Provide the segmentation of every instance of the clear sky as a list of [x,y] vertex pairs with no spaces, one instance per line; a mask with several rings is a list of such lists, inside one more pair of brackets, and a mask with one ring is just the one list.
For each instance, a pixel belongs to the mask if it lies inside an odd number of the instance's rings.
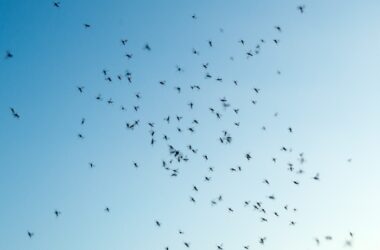
[[[380,145],[380,112],[379,108],[380,82],[380,2],[376,0],[206,0],[61,0],[59,8],[54,7],[52,1],[0,0],[0,53],[4,54],[0,61],[0,250],[77,250],[168,249],[185,249],[183,242],[190,242],[190,250],[216,249],[222,243],[224,249],[243,249],[243,245],[250,245],[250,249],[343,249],[350,232],[354,233],[353,248],[362,250],[379,249],[380,161],[377,155]],[[175,178],[162,167],[162,162],[171,160],[168,143],[179,149],[190,158],[186,163],[173,163],[169,167],[180,171]],[[219,138],[226,129],[233,138],[231,144],[220,144]],[[156,144],[151,147],[148,121],[154,123]],[[139,120],[141,124],[133,130],[126,129],[126,123]],[[266,210],[265,214],[254,209],[253,204],[260,201]],[[246,52],[253,51],[260,43],[260,54],[247,58]],[[232,107],[223,108],[219,99],[227,98]],[[222,115],[220,120],[208,110],[211,106]],[[210,205],[221,193],[224,199],[215,206]],[[103,68],[113,80],[110,84],[104,79]],[[132,73],[132,84],[128,82],[124,75],[127,71]],[[185,147],[190,144],[199,151],[195,155]],[[18,120],[12,116],[10,106],[21,116]],[[296,9],[299,4],[306,6],[303,15]],[[242,171],[234,173],[229,170],[241,165]],[[305,163],[299,163],[299,153],[304,153]],[[190,85],[200,85],[200,91],[190,89]],[[266,237],[265,246],[258,244],[261,237]],[[323,238],[328,234],[334,238],[330,243]],[[175,120],[175,115],[184,116],[180,123]],[[248,152],[254,157],[249,161],[244,158]],[[288,170],[289,162],[296,168],[293,172]],[[77,90],[77,86],[85,86],[82,94]],[[159,220],[163,225],[157,228],[154,220]],[[164,120],[166,116],[172,117],[169,125]],[[147,42],[152,51],[142,49]],[[14,55],[5,60],[7,50]],[[211,182],[204,182],[205,176],[211,176]],[[176,66],[183,67],[183,72],[176,72]],[[312,179],[319,172],[320,182]],[[83,141],[77,137],[78,132],[84,135]],[[35,233],[31,239],[27,236],[28,231]],[[120,39],[129,39],[124,47]],[[61,212],[58,218],[54,215],[55,209]],[[315,242],[317,236],[321,242],[319,248]],[[209,160],[202,159],[202,154],[208,154]],[[263,179],[269,179],[270,185],[263,184]],[[277,31],[273,26],[281,26],[282,32]],[[199,51],[199,56],[192,53],[193,48]],[[196,130],[193,134],[188,131],[189,126]],[[168,135],[169,141],[162,140],[164,134]],[[289,152],[280,151],[283,146],[287,147]],[[192,190],[193,184],[199,188],[198,192]],[[245,208],[244,201],[251,201],[250,205]],[[201,66],[209,62],[207,71]],[[195,204],[190,201],[190,195],[196,199]],[[93,162],[96,167],[90,168],[88,162]],[[261,217],[267,218],[268,222],[260,222]],[[180,95],[174,89],[181,86]],[[277,200],[267,199],[274,194]],[[114,104],[106,104],[111,97]],[[236,115],[232,108],[240,108]],[[134,55],[127,60],[126,53]],[[210,72],[212,79],[204,78]],[[304,174],[295,173],[303,168]],[[103,101],[95,100],[99,94]],[[277,46],[272,39],[280,40]],[[215,81],[219,76],[224,82]],[[211,165],[215,172],[208,172]],[[243,38],[245,45],[238,43]],[[141,99],[134,97],[139,92]]]

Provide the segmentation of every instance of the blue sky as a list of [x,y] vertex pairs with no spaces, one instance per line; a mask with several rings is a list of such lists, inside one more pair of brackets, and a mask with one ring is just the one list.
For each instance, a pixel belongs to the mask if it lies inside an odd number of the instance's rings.
[[[258,243],[259,237],[267,237],[264,249],[317,249],[314,238],[321,238],[321,249],[342,249],[350,231],[354,233],[354,249],[378,249],[379,199],[378,195],[380,173],[377,152],[380,147],[379,74],[380,37],[379,22],[380,5],[379,1],[275,0],[226,1],[208,0],[77,1],[61,0],[61,8],[55,8],[51,1],[20,1],[0,0],[0,52],[12,51],[14,58],[0,61],[0,249],[63,249],[142,249],[185,249],[183,242],[191,242],[191,249],[214,249],[222,242],[225,249],[243,249],[243,245],[250,245],[252,249],[264,248]],[[190,162],[172,166],[181,170],[175,179],[161,167],[161,162],[170,158],[167,143],[178,147],[190,157]],[[242,204],[246,200],[263,202],[268,214],[261,214]],[[231,145],[222,145],[217,141],[225,129],[234,137]],[[230,108],[224,110],[218,100],[225,96],[233,108],[240,108],[238,116]],[[148,122],[154,122],[157,144],[151,147]],[[247,59],[245,53],[253,49],[264,38],[259,55]],[[116,75],[132,71],[133,83],[117,80]],[[306,171],[302,176],[287,170],[289,162]],[[134,130],[126,130],[125,123],[140,119],[140,126]],[[102,69],[107,69],[114,80],[110,85],[104,79]],[[209,203],[223,193],[224,201],[214,207]],[[211,106],[223,114],[220,122],[209,110]],[[14,120],[8,107],[14,107],[22,118]],[[200,151],[195,155],[185,149],[190,143]],[[232,174],[228,169],[241,165],[244,171]],[[297,159],[302,151],[307,161],[301,166]],[[306,5],[305,13],[301,15],[296,8],[300,4]],[[282,209],[285,204],[297,209],[296,213]],[[250,151],[254,158],[248,162],[243,156]],[[201,85],[201,91],[190,90],[190,85]],[[322,239],[330,234],[335,239],[330,243]],[[281,152],[281,146],[292,148],[293,152]],[[153,49],[149,52],[142,49],[147,42]],[[77,86],[86,86],[82,95],[76,90]],[[180,123],[175,121],[175,114],[185,117]],[[322,180],[318,182],[311,179],[318,172]],[[204,176],[213,176],[210,184],[203,181]],[[36,233],[32,239],[27,238],[27,230]],[[63,213],[58,219],[54,215],[55,208]],[[155,227],[154,220],[162,221],[162,228]],[[173,121],[168,125],[163,119],[169,115]],[[191,54],[194,47],[201,52],[199,56]],[[193,135],[185,130],[193,126],[196,131]],[[120,39],[129,39],[126,46],[121,46]],[[259,222],[262,215],[269,219],[268,223]],[[182,73],[176,72],[177,64],[185,69]],[[163,133],[170,137],[168,143],[162,140]],[[271,201],[266,196],[276,194],[276,201]],[[205,71],[201,65],[207,61],[210,67]],[[85,140],[77,139],[77,133],[83,133]],[[271,180],[270,187],[261,182],[265,179]],[[197,193],[191,190],[194,184],[201,190]],[[195,205],[189,201],[190,195],[198,201]],[[175,86],[181,86],[181,94],[176,94]],[[87,162],[94,162],[96,168],[90,169]],[[202,153],[209,156],[208,162],[201,158]],[[273,211],[279,211],[280,218],[273,217]],[[91,24],[91,28],[84,30],[83,23]],[[297,221],[295,227],[288,226],[291,220]],[[132,52],[133,58],[129,61],[125,55]],[[111,105],[105,103],[110,97],[115,102]],[[207,40],[213,40],[213,48],[209,48]],[[204,79],[207,71],[214,79]],[[289,125],[295,130],[291,135],[287,130]],[[95,97],[100,94],[104,101],[96,101]],[[260,88],[260,94],[254,94],[253,88]],[[137,113],[132,109],[135,105],[141,106]],[[133,168],[133,162],[139,162],[139,169]],[[190,110],[188,102],[195,103],[194,109]],[[112,209],[110,213],[103,212],[106,206]],[[120,110],[121,104],[127,108],[126,113]],[[279,161],[273,165],[271,158],[276,157]],[[210,166],[214,166],[214,173],[207,172]],[[281,34],[273,28],[281,25]],[[162,80],[166,80],[167,86],[159,86]],[[191,124],[193,119],[199,120],[199,125]],[[216,81],[217,76],[223,78],[222,84]],[[238,42],[241,38],[247,43],[243,46]],[[300,186],[293,185],[294,180],[300,181]],[[142,98],[137,100],[135,93],[140,93]],[[228,207],[234,208],[233,214],[227,211]],[[277,47],[273,39],[281,40]],[[185,132],[175,132],[180,126]],[[85,125],[79,124],[84,116]],[[238,120],[240,127],[232,125]],[[180,228],[185,235],[177,234]]]

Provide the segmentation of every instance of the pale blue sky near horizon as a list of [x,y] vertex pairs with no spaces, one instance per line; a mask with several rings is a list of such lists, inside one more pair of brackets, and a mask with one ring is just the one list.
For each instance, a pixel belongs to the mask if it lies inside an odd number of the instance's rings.
[[[0,53],[13,52],[14,58],[0,60],[0,249],[14,250],[115,249],[185,249],[183,241],[191,242],[191,249],[214,249],[223,242],[224,249],[243,249],[243,245],[250,245],[252,249],[342,249],[350,231],[354,233],[353,249],[379,249],[380,201],[378,194],[380,173],[377,152],[380,147],[379,72],[380,50],[380,2],[373,0],[356,1],[298,0],[242,0],[236,1],[166,0],[60,1],[61,7],[56,9],[50,1],[23,1],[0,0]],[[173,179],[161,166],[161,161],[169,158],[167,143],[161,139],[164,133],[170,135],[169,143],[185,150],[186,145],[191,144],[210,157],[209,162],[188,152],[191,161],[180,166],[180,175]],[[268,214],[269,223],[260,223],[260,214],[243,206],[245,200],[262,201],[270,212],[279,211],[280,219]],[[225,96],[234,107],[240,107],[239,116],[221,108],[218,101]],[[225,128],[233,135],[232,145],[220,145],[217,139]],[[286,170],[289,161],[306,170],[303,176],[293,175]],[[261,38],[265,39],[259,55],[247,59],[245,53],[254,48]],[[122,74],[127,70],[133,73],[133,84],[116,80],[116,74]],[[148,122],[155,122],[157,144],[151,148]],[[139,118],[141,125],[133,131],[126,130],[125,123]],[[195,135],[176,133],[176,127],[195,127]],[[211,106],[223,112],[220,122],[207,110]],[[224,202],[212,207],[209,202],[220,194],[224,195]],[[107,69],[114,79],[110,85],[104,80],[102,69]],[[223,83],[205,79],[206,72],[223,79]],[[306,163],[301,166],[297,163],[297,153],[305,153]],[[285,204],[298,209],[296,213],[286,212],[281,208]],[[241,173],[231,173],[227,170],[238,165],[244,167]],[[9,107],[14,107],[21,116],[19,120],[12,117]],[[281,146],[291,147],[294,153],[285,153],[280,151]],[[175,114],[184,115],[181,124],[174,121]],[[259,236],[268,238],[264,247],[258,243]],[[305,14],[300,14],[296,7],[305,3]],[[249,163],[243,157],[248,151],[254,156]],[[189,89],[194,83],[202,86],[199,92]],[[162,119],[170,114],[173,119],[168,126]],[[203,182],[204,175],[213,175],[211,183]],[[322,240],[327,234],[335,237],[331,243]],[[148,42],[152,48],[151,52],[144,51],[143,46]],[[275,202],[265,198],[272,193],[278,198]],[[53,214],[55,208],[63,212],[58,219]],[[211,63],[207,72],[201,68],[204,62]],[[182,94],[176,94],[174,86],[182,86]],[[322,179],[316,183],[312,178],[318,172]],[[126,47],[119,44],[122,38],[129,39]],[[76,90],[77,86],[86,86],[82,95]],[[262,183],[264,177],[272,181],[269,187]],[[183,73],[176,72],[176,64],[185,68]],[[154,225],[156,218],[163,223],[160,229]],[[207,173],[208,166],[215,167],[215,174]],[[32,239],[27,238],[27,230],[36,233]],[[314,237],[321,238],[321,245],[317,248]],[[194,47],[200,51],[199,57],[191,53]],[[190,195],[198,199],[195,205],[189,201]],[[102,103],[94,99],[99,93],[103,96]],[[291,183],[295,179],[301,181],[299,188]],[[260,88],[260,95],[254,95],[253,87]],[[139,162],[140,169],[133,169],[133,161]],[[194,119],[201,121],[198,127],[190,123]],[[281,34],[274,29],[277,24],[283,28]],[[297,221],[296,227],[288,227],[291,220]],[[124,53],[133,53],[133,58],[129,61]],[[77,133],[84,133],[84,141],[77,138]],[[280,39],[279,46],[274,45],[271,39]],[[166,80],[168,86],[159,86],[160,80]],[[90,169],[87,162],[94,162],[97,167]],[[197,193],[191,190],[194,184],[201,190]],[[227,213],[227,207],[234,207],[235,213]],[[246,41],[245,47],[237,43],[241,38]],[[187,105],[191,100],[195,105],[192,111]],[[106,205],[112,210],[109,214],[103,212]],[[133,105],[141,105],[138,112],[133,111]],[[84,29],[83,23],[90,23],[92,28]],[[86,124],[80,125],[81,117],[86,117]],[[289,125],[294,129],[293,135],[287,132]],[[236,79],[240,82],[238,88],[231,82]],[[105,104],[110,97],[115,103],[111,105]],[[271,161],[272,157],[279,158],[275,166]],[[240,121],[240,128],[233,126],[234,121]],[[135,98],[135,93],[141,93],[141,101]],[[250,99],[257,99],[257,105],[251,105]],[[120,105],[125,105],[127,112],[120,111]],[[208,47],[208,39],[213,41],[213,48]],[[184,235],[176,233],[180,228]]]

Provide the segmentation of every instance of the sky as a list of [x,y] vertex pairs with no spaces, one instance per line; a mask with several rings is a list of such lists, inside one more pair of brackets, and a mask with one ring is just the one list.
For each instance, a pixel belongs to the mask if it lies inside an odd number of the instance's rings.
[[[243,249],[243,245],[250,245],[250,249],[343,249],[351,231],[354,235],[352,249],[379,249],[379,195],[380,161],[377,155],[380,144],[379,80],[380,36],[379,24],[380,2],[373,0],[265,0],[159,0],[79,0],[61,0],[59,8],[54,7],[52,1],[0,0],[0,53],[5,54],[0,60],[0,249],[15,250],[113,249],[186,249],[183,242],[191,242],[190,249],[215,249],[222,243],[224,249]],[[180,149],[190,158],[189,162],[171,165],[179,170],[178,177],[172,177],[160,164],[171,159],[168,144]],[[262,202],[268,214],[258,213],[252,206],[244,207],[244,201]],[[226,129],[233,137],[231,145],[220,144],[218,139]],[[156,144],[151,147],[148,122],[153,122]],[[254,49],[260,43],[260,54],[247,58],[246,52]],[[141,125],[129,131],[125,124],[139,119]],[[304,174],[287,171],[289,163],[304,170]],[[219,121],[209,110],[210,106],[223,115]],[[210,202],[222,194],[224,200],[213,207]],[[225,97],[231,105],[223,109],[219,100]],[[110,84],[104,79],[103,68],[114,80]],[[127,71],[132,73],[133,82],[129,84],[124,75]],[[12,118],[11,106],[20,114],[20,119]],[[185,148],[190,144],[199,151],[195,155]],[[229,168],[242,166],[242,172],[231,173]],[[303,15],[296,9],[299,4],[306,6]],[[299,163],[299,153],[304,153],[305,163]],[[191,90],[190,85],[200,85],[201,91]],[[253,157],[249,162],[243,157],[249,152]],[[143,49],[147,42],[152,47],[151,52]],[[5,59],[6,51],[13,53],[13,58]],[[258,244],[261,237],[266,237],[265,245]],[[176,115],[184,116],[180,123],[175,120]],[[330,242],[323,239],[329,234],[334,239]],[[77,86],[84,86],[83,94],[78,92]],[[281,152],[283,145],[293,152]],[[154,220],[159,220],[163,226],[157,228]],[[201,67],[207,61],[210,67],[206,70]],[[166,116],[172,117],[169,125],[164,120]],[[166,142],[161,138],[165,133],[170,139]],[[53,210],[59,210],[61,214],[57,219]],[[268,218],[268,223],[260,222],[260,217]],[[316,236],[322,241],[319,247],[315,242]],[[205,176],[213,177],[209,183],[204,181]],[[205,73],[210,73],[213,79],[205,79]],[[318,172],[321,181],[312,180]],[[199,50],[199,56],[192,53],[192,48]],[[239,115],[234,113],[231,108],[239,108]],[[199,193],[192,190],[193,184],[199,188]],[[196,199],[196,203],[189,202],[190,195]],[[84,135],[83,141],[77,137],[78,132]],[[28,231],[35,233],[31,239],[27,236]],[[124,47],[120,39],[129,39]],[[194,135],[186,129],[190,127],[195,129]],[[267,199],[271,195],[277,196],[275,201]],[[289,221],[296,221],[296,226],[289,226]],[[129,61],[125,53],[134,54]],[[123,75],[121,82],[115,77],[119,74]],[[203,153],[210,157],[207,161],[202,158]],[[276,25],[281,26],[282,32],[275,30]],[[193,119],[198,119],[199,125],[192,124]],[[177,72],[176,66],[183,68],[183,72]],[[88,162],[93,162],[96,167],[90,168]],[[214,43],[211,49],[208,44],[209,39]],[[87,29],[83,28],[85,23],[92,25]],[[174,89],[181,86],[180,95]],[[177,126],[185,130],[178,134]],[[272,214],[278,210],[279,219]],[[106,104],[111,97],[114,104]],[[270,185],[262,184],[268,178]],[[194,102],[193,110],[187,105]],[[133,106],[141,107],[136,113]],[[103,101],[95,100],[99,94]],[[277,46],[272,39],[280,40]],[[215,81],[220,76],[224,82]]]

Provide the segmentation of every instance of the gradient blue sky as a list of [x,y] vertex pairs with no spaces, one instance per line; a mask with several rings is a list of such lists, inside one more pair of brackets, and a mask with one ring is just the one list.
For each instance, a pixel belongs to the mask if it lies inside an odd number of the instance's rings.
[[[350,231],[354,233],[354,249],[379,249],[380,199],[378,194],[380,174],[378,152],[380,145],[379,79],[380,37],[380,1],[307,0],[301,1],[267,0],[231,1],[209,0],[140,0],[86,1],[62,0],[60,9],[52,7],[52,1],[0,0],[0,52],[12,51],[14,58],[0,61],[0,249],[59,250],[142,249],[184,249],[183,241],[191,241],[191,249],[214,249],[222,242],[225,249],[242,249],[243,245],[251,245],[251,249],[317,249],[313,237],[334,236],[332,243],[323,241],[319,249],[341,249]],[[179,165],[180,175],[173,179],[161,167],[161,161],[169,158],[167,144],[161,138],[164,133],[169,135],[170,143],[186,151],[185,146],[190,143],[211,158],[208,162],[190,153],[191,162]],[[244,200],[263,201],[268,211],[280,211],[280,219],[268,214],[268,224],[259,222],[260,214],[242,205]],[[113,77],[128,70],[133,73],[133,84],[115,80],[111,85],[105,82],[101,72],[106,68]],[[194,118],[199,120],[195,135],[176,133],[176,126],[186,129]],[[218,100],[225,96],[233,106],[240,108],[239,117],[221,107]],[[254,48],[261,37],[265,39],[260,55],[247,59],[244,52]],[[147,122],[155,122],[158,144],[151,148]],[[225,128],[233,135],[232,145],[220,145],[217,139]],[[223,77],[223,83],[205,79],[201,63],[210,62],[208,71],[215,77]],[[305,170],[304,176],[298,176],[286,170],[288,161]],[[140,118],[141,125],[135,131],[125,130],[125,123]],[[203,180],[209,166],[216,168],[211,182],[206,184]],[[212,106],[224,114],[220,122],[207,110]],[[222,193],[225,201],[212,208],[209,202]],[[14,107],[22,116],[18,121],[11,116],[9,107]],[[296,155],[304,151],[306,164],[299,166]],[[230,174],[229,167],[243,166],[242,173]],[[281,208],[285,204],[298,209],[297,213],[287,212]],[[174,114],[182,114],[185,118],[179,125],[174,121]],[[307,6],[302,16],[295,7],[301,3]],[[261,236],[269,238],[263,248],[257,243]],[[193,84],[201,85],[201,91],[195,92],[188,87]],[[293,153],[280,152],[281,146],[292,147]],[[248,163],[243,157],[249,151],[255,157]],[[150,53],[142,49],[146,41],[153,47]],[[173,121],[169,126],[162,119],[171,114]],[[311,177],[320,172],[321,182],[314,182]],[[85,94],[78,94],[76,86],[85,86]],[[277,201],[270,201],[265,197],[276,193]],[[159,229],[153,224],[157,218],[164,225]],[[129,40],[127,46],[120,46],[121,37]],[[194,183],[201,191],[197,195],[191,190]],[[133,53],[133,60],[127,61],[124,53]],[[271,181],[269,188],[261,182],[265,177]],[[36,235],[30,240],[25,233],[32,230]],[[201,51],[198,57],[191,53],[192,47]],[[132,110],[133,105],[141,105],[141,110],[137,113]],[[197,205],[189,202],[189,195],[197,198]],[[173,89],[180,85],[183,90],[179,96]],[[57,209],[63,212],[57,219],[52,212]],[[185,68],[183,73],[176,72],[176,64]],[[259,95],[254,95],[253,86],[262,89]],[[102,93],[103,102],[97,102],[94,97]],[[215,46],[211,50],[206,43],[210,38]],[[188,108],[188,101],[196,103],[193,111]],[[86,138],[81,141],[75,136],[82,132]],[[111,106],[105,103],[111,96],[115,103]],[[139,162],[140,169],[133,169],[133,161]],[[286,132],[289,125],[294,128],[293,135]],[[274,27],[279,24],[284,32],[278,33]],[[83,29],[84,22],[93,25],[90,29]],[[297,222],[296,227],[289,227],[290,219]],[[271,40],[280,39],[280,46],[275,46]],[[93,169],[87,167],[90,160],[97,166]],[[271,161],[273,155],[279,159],[275,166]],[[300,180],[299,188],[292,184],[292,180]],[[105,206],[111,207],[111,214],[104,213]],[[233,121],[240,121],[240,128],[233,127]],[[243,48],[238,42],[241,38],[247,42]],[[159,80],[166,80],[167,86],[159,86]],[[235,213],[227,213],[227,207],[234,207]],[[234,79],[240,81],[237,88],[231,83]],[[249,102],[253,98],[258,100],[256,107]],[[82,117],[87,118],[84,126],[79,125]],[[134,95],[139,92],[143,99],[137,100]],[[120,105],[125,105],[127,112],[120,111]],[[177,229],[182,229],[186,234],[178,235]],[[190,19],[195,12],[198,19]]]

